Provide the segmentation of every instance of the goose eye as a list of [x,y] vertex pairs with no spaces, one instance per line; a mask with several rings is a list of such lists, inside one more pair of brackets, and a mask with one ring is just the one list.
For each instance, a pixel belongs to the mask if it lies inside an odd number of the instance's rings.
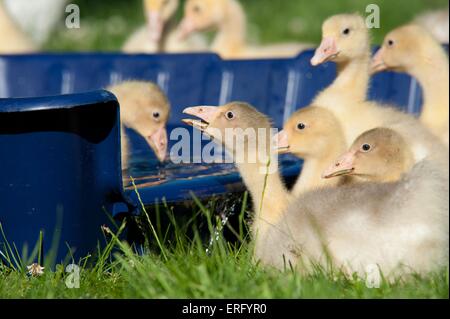
[[392,40],[388,40],[387,44],[388,42],[388,46],[392,46],[391,47],[394,45],[394,41]]
[[343,30],[342,33],[342,34],[346,35],[350,34],[350,28],[347,28]]
[[371,145],[366,143],[367,144],[363,144],[361,147],[361,150],[364,152],[369,152],[371,149]]
[[160,117],[160,113],[158,112],[153,112],[153,114],[152,114],[155,119],[159,119]]
[[225,115],[228,120],[230,120],[234,119],[235,116],[233,112],[231,111],[227,111]]
[[201,7],[197,5],[193,7],[193,11],[197,13],[200,13],[201,11]]
[[299,130],[303,130],[307,127],[306,126],[304,123],[300,123],[297,125],[297,129]]

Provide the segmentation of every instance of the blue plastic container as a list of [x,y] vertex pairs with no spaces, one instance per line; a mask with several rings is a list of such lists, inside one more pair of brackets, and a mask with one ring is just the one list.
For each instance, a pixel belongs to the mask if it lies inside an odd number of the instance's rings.
[[0,163],[2,171],[0,182],[0,218],[7,240],[22,249],[24,243],[28,243],[30,251],[38,240],[40,229],[44,232],[44,249],[48,251],[53,242],[58,243],[61,259],[68,251],[68,244],[75,256],[87,255],[89,248],[95,247],[97,240],[102,239],[100,225],[111,225],[109,217],[119,210],[127,211],[122,194],[122,183],[120,171],[119,118],[119,109],[117,101],[113,95],[105,90],[85,94],[27,99],[0,99]]
[[[214,54],[166,55],[78,54],[53,54],[10,56],[0,56],[0,98],[7,98],[0,101],[0,164],[3,172],[0,177],[0,221],[5,229],[8,239],[20,247],[25,243],[34,245],[42,228],[46,234],[45,246],[49,247],[51,235],[56,228],[61,238],[58,259],[62,258],[67,251],[64,242],[77,249],[76,256],[84,256],[101,239],[100,226],[108,222],[107,212],[115,216],[121,212],[134,212],[139,206],[136,194],[125,175],[125,189],[122,188],[122,174],[120,166],[120,150],[118,106],[114,97],[104,91],[96,91],[119,81],[132,79],[153,81],[159,84],[169,97],[173,108],[168,131],[181,126],[182,108],[195,105],[218,105],[236,100],[245,101],[257,107],[272,118],[278,128],[297,109],[309,104],[318,91],[326,87],[335,78],[335,68],[333,63],[313,68],[309,62],[313,52],[308,51],[293,59],[238,61],[224,61]],[[124,174],[134,176],[144,204],[149,205],[164,199],[172,203],[191,199],[191,191],[200,198],[242,190],[243,186],[238,173],[231,164],[215,165],[195,164],[183,165],[159,164],[143,139],[130,131],[132,139],[132,167]],[[419,113],[421,103],[421,91],[416,81],[403,74],[383,73],[374,77],[371,84],[370,97],[379,101],[392,103],[409,112]],[[302,162],[286,155],[282,160],[284,177],[296,177]]]

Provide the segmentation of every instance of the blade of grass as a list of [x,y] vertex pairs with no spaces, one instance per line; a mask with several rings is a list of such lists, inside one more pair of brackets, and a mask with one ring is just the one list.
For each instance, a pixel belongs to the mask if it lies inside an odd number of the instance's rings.
[[163,256],[166,261],[168,259],[164,248],[161,243],[159,238],[147,212],[147,211],[136,186],[134,178],[130,176],[131,181],[135,192],[138,198],[138,200],[141,205],[141,207],[146,217],[152,232],[155,238]]

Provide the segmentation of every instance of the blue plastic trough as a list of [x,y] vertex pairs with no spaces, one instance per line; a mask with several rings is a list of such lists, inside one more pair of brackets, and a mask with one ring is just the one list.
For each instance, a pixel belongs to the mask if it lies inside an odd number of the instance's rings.
[[[107,214],[132,213],[139,205],[136,194],[127,179],[129,175],[134,177],[144,204],[150,205],[165,198],[169,203],[192,199],[191,191],[201,198],[244,189],[239,175],[231,164],[158,164],[146,143],[132,132],[132,165],[126,174],[123,189],[120,156],[118,104],[113,96],[104,91],[95,91],[122,80],[133,79],[150,80],[159,84],[168,95],[173,107],[168,131],[181,126],[181,110],[187,106],[203,104],[217,105],[236,100],[249,102],[271,117],[278,128],[296,109],[308,105],[316,94],[334,79],[335,67],[331,63],[313,69],[309,62],[313,52],[306,52],[294,59],[239,61],[224,61],[214,54],[168,55],[72,54],[6,56],[0,57],[0,99],[0,120],[0,219],[8,239],[20,248],[26,243],[34,245],[41,229],[46,233],[45,247],[49,248],[53,231],[60,240],[59,260],[67,253],[66,242],[75,249],[76,256],[83,256],[93,249],[101,237],[100,226],[109,222]],[[374,76],[371,86],[370,98],[392,103],[409,112],[419,113],[421,103],[421,91],[416,81],[405,75],[386,73]],[[284,176],[293,178],[299,174],[300,162],[286,155],[282,160]]]

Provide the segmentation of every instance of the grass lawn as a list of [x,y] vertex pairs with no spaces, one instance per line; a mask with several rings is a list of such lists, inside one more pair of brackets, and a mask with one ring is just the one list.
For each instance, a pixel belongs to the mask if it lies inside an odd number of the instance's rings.
[[331,274],[319,272],[308,276],[301,276],[289,271],[281,272],[254,265],[246,251],[237,254],[236,250],[222,253],[216,252],[211,256],[207,256],[194,249],[190,252],[176,252],[168,255],[168,261],[153,255],[140,258],[135,256],[124,259],[101,271],[89,269],[81,270],[80,289],[68,289],[65,285],[66,275],[62,266],[55,272],[49,272],[38,278],[29,278],[21,272],[0,273],[0,297],[5,298],[289,298],[448,298],[448,273],[444,271],[424,277],[418,277],[394,284],[384,284],[379,288],[367,288],[363,280],[351,280],[341,277],[334,278]]
[[[248,14],[250,39],[255,42],[297,41],[315,43],[319,42],[321,35],[321,25],[324,19],[336,13],[355,12],[365,13],[365,9],[368,4],[378,4],[381,12],[381,28],[372,30],[374,43],[380,43],[386,33],[393,28],[408,22],[419,13],[429,9],[445,8],[448,4],[448,0],[319,0],[311,1],[307,0],[241,0]],[[118,51],[132,31],[144,23],[144,18],[142,10],[142,0],[110,0],[106,1],[76,0],[72,2],[80,4],[81,16],[81,30],[67,30],[62,24],[45,46],[43,50],[54,51],[89,51],[93,50],[108,51]],[[183,14],[180,7],[179,15]]]
[[[138,254],[112,232],[107,233],[107,245],[97,256],[82,260],[76,264],[81,266],[80,277],[80,287],[76,289],[68,289],[65,283],[68,278],[63,265],[57,265],[54,271],[45,270],[41,277],[27,277],[25,266],[32,262],[23,262],[18,266],[11,260],[16,269],[11,269],[0,265],[0,297],[5,298],[449,298],[448,268],[425,276],[414,275],[392,282],[382,281],[378,288],[368,288],[365,279],[346,276],[337,269],[317,267],[307,274],[300,274],[287,267],[284,271],[263,267],[252,260],[252,246],[248,238],[247,225],[244,217],[250,213],[244,200],[239,213],[239,225],[231,231],[236,237],[233,243],[224,239],[224,230],[230,230],[222,227],[221,219],[213,216],[214,207],[206,207],[199,203],[197,208],[193,210],[193,216],[198,216],[187,223],[177,223],[170,211],[165,212],[169,215],[171,222],[165,232],[146,216],[156,215],[149,210],[147,214],[140,218],[142,232],[146,234],[143,254]],[[207,224],[208,236],[202,238],[198,230],[199,219]],[[185,235],[190,232],[193,236]]]

